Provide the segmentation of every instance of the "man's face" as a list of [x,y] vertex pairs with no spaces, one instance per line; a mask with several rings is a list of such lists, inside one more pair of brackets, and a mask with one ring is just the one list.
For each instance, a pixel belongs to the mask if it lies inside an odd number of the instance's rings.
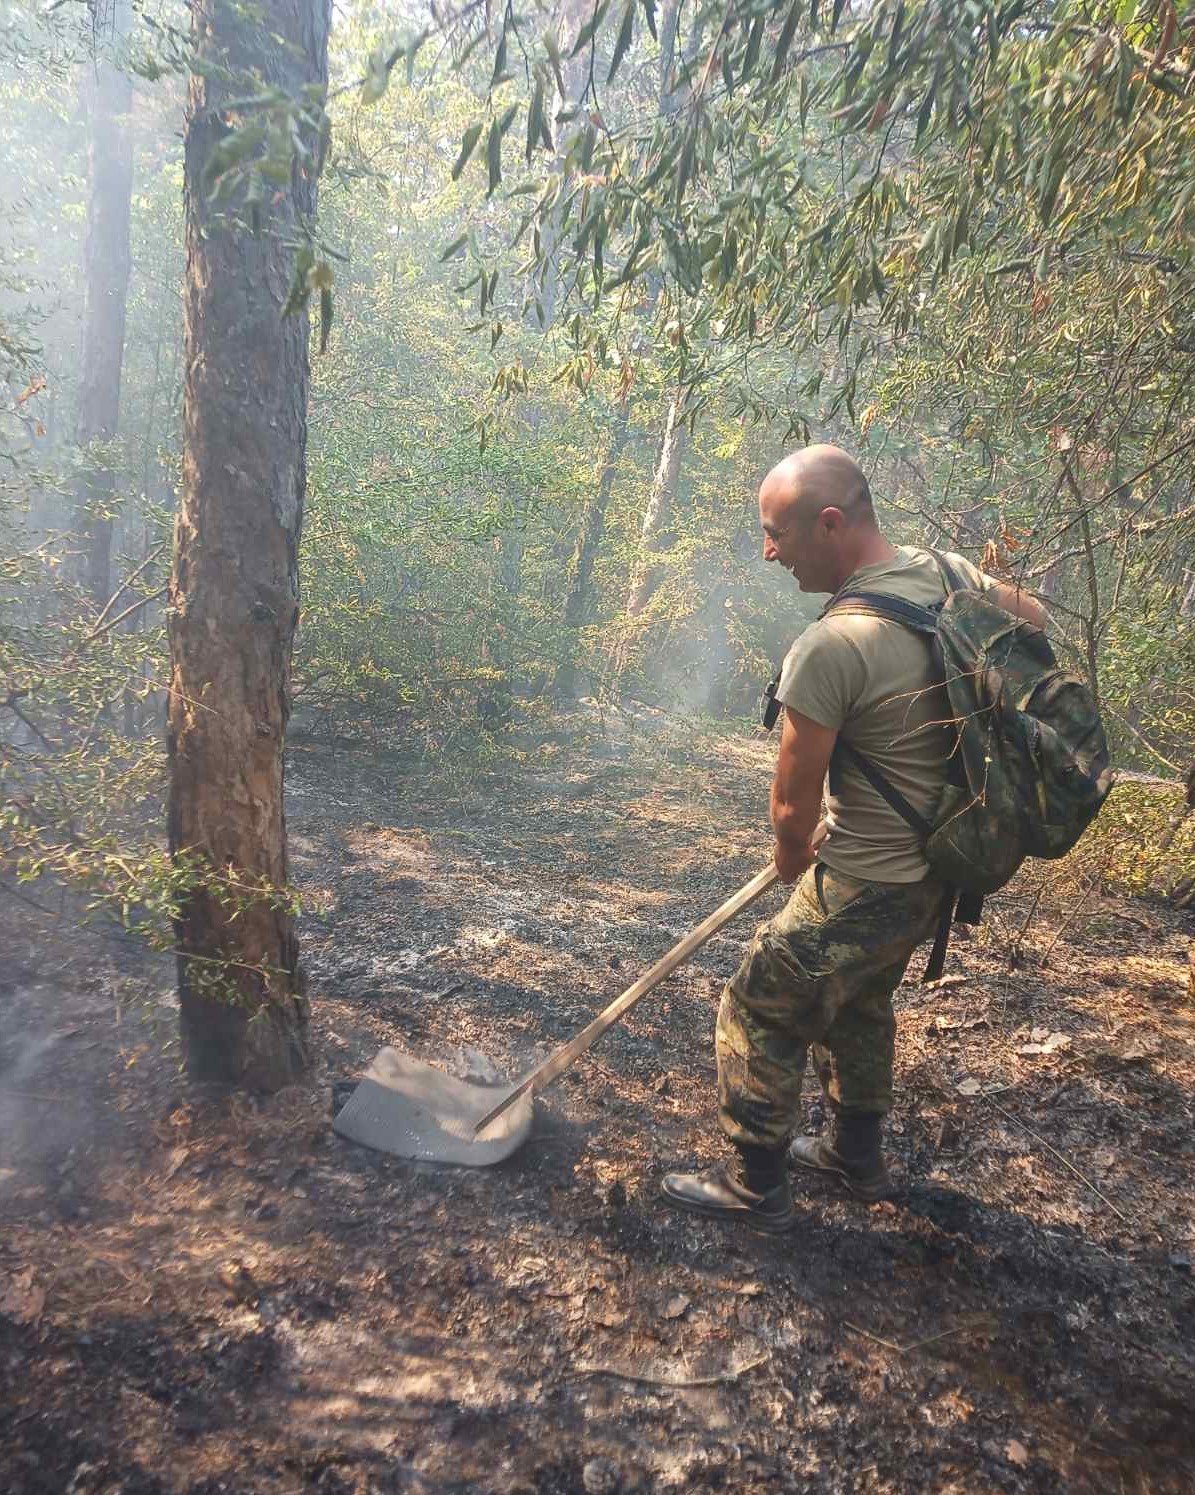
[[831,538],[820,515],[810,519],[800,517],[790,495],[777,496],[765,482],[760,492],[759,501],[760,522],[763,533],[763,556],[766,561],[777,563],[790,572],[803,592],[816,593],[835,590],[827,579],[830,542]]

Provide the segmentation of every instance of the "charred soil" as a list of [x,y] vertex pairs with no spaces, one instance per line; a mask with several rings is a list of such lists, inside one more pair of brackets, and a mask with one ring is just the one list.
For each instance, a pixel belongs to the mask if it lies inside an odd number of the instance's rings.
[[350,1147],[331,1132],[331,1096],[386,1043],[484,1078],[487,1061],[513,1076],[564,1040],[767,860],[766,790],[773,751],[759,741],[682,737],[667,722],[618,718],[523,743],[522,761],[453,775],[407,760],[296,748],[289,773],[292,870],[305,899],[301,930],[320,1060],[310,1083],[267,1099],[196,1092],[177,1076],[170,970],[129,941],[71,927],[8,899],[0,915],[0,1490],[7,1495],[285,1495],[289,1492],[858,1491],[1187,1491],[1195,1485],[1195,1238],[1195,1017],[1184,985],[1192,916],[1087,890],[1060,868],[1029,873],[995,903],[981,932],[953,949],[945,982],[923,988],[917,958],[899,997],[898,1100],[889,1133],[901,1198],[868,1209],[819,1180],[797,1179],[799,1228],[782,1240],[739,1234],[663,1207],[656,1188],[667,1167],[719,1158],[711,1039],[717,998],[761,907],[726,929],[541,1099],[531,1141],[493,1170],[432,1169]]

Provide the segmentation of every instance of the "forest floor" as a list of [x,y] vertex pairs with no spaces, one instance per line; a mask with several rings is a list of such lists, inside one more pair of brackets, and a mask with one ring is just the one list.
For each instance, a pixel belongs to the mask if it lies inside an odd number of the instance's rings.
[[501,1167],[470,1170],[410,1164],[346,1144],[331,1131],[332,1083],[355,1076],[384,1043],[475,1070],[478,1050],[511,1076],[556,1046],[767,860],[766,793],[774,746],[699,734],[647,717],[577,720],[494,772],[442,770],[359,752],[295,748],[289,773],[290,825],[319,1058],[311,1086],[265,1101],[197,1094],[177,1077],[169,967],[100,932],[58,927],[8,898],[0,911],[0,1484],[3,1495],[285,1495],[289,1492],[860,1491],[1190,1491],[1195,1485],[1195,1017],[1184,986],[1192,915],[1092,892],[1063,867],[1044,885],[1032,873],[996,902],[977,937],[953,947],[946,981],[930,991],[911,978],[899,992],[898,1099],[889,1134],[902,1197],[869,1209],[819,1180],[797,1180],[799,1227],[786,1238],[759,1237],[667,1210],[656,1195],[664,1170],[719,1157],[711,1042],[717,996],[762,908],[739,918],[540,1099],[532,1139]]

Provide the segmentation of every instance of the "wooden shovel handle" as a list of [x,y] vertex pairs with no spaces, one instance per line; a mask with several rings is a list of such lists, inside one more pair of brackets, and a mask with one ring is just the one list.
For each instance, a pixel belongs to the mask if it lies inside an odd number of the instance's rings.
[[780,877],[774,865],[769,865],[729,898],[714,912],[682,939],[646,973],[611,1003],[583,1030],[528,1075],[476,1124],[473,1136],[478,1136],[524,1094],[537,1094],[565,1071],[642,998],[654,989],[736,915],[776,883]]

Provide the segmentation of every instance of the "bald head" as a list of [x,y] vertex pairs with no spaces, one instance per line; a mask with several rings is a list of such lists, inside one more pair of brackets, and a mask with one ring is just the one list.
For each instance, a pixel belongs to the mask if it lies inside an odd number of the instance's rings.
[[859,568],[896,554],[877,528],[869,486],[861,468],[847,453],[832,445],[818,444],[788,455],[769,472],[759,491],[760,521],[764,536],[763,557],[788,569],[805,592],[835,592]]
[[766,504],[781,524],[813,522],[826,508],[839,509],[849,524],[865,523],[874,527],[875,521],[869,486],[861,468],[845,451],[828,444],[818,444],[789,454],[769,472],[760,490],[761,505]]

